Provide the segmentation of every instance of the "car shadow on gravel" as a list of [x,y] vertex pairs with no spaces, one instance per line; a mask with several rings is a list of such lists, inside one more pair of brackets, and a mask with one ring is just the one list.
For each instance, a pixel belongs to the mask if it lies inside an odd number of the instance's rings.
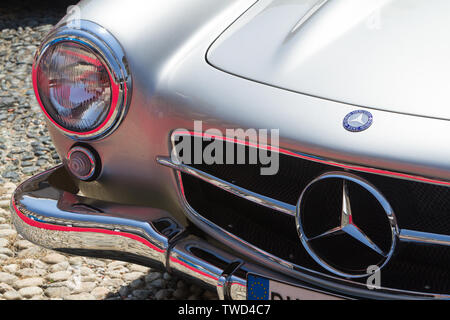
[[[151,270],[144,276],[138,277],[130,282],[129,284],[121,286],[117,292],[110,292],[106,295],[105,300],[217,300],[218,298],[217,293],[207,290],[206,290],[195,284],[190,283],[166,273]],[[133,277],[134,271],[125,276]]]
[[16,29],[20,27],[24,28],[27,27],[35,27],[46,24],[56,24],[66,13],[68,6],[77,4],[79,1],[71,0],[41,0],[37,1],[31,0],[16,0],[12,1],[4,1],[0,2],[0,30],[5,29]]
[[[217,292],[205,289],[193,281],[186,280],[163,270],[145,266],[145,262],[132,261],[127,259],[121,260],[121,253],[116,251],[106,252],[78,251],[64,250],[59,253],[69,255],[69,261],[79,266],[79,269],[73,274],[79,274],[80,283],[86,280],[88,281],[92,280],[88,278],[83,279],[83,275],[90,274],[90,270],[82,269],[87,266],[92,269],[96,269],[97,274],[97,286],[94,292],[90,294],[96,297],[103,297],[107,300],[218,300]],[[99,282],[98,275],[103,279]],[[77,275],[72,278],[76,281]]]

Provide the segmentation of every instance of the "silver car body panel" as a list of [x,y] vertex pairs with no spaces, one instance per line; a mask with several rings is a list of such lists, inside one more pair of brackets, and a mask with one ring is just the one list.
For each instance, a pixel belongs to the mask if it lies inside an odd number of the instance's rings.
[[418,0],[373,0],[369,1],[347,0],[332,1],[322,0],[295,0],[279,1],[262,0],[225,32],[213,45],[208,54],[208,61],[220,69],[246,78],[301,93],[370,108],[450,120],[450,110],[448,106],[450,99],[449,65],[450,45],[446,40],[450,35],[450,23],[448,17],[450,3],[445,0],[429,2]]
[[[81,183],[81,189],[102,198],[131,199],[140,202],[145,191],[145,200],[176,211],[182,209],[177,205],[174,174],[169,170],[161,168],[156,162],[156,156],[169,155],[169,143],[171,131],[180,128],[193,130],[194,120],[203,120],[203,129],[216,128],[225,132],[225,128],[280,128],[280,147],[344,163],[348,163],[450,181],[450,150],[448,146],[449,129],[447,121],[372,109],[374,119],[373,124],[368,130],[358,133],[347,132],[342,126],[342,119],[356,108],[352,105],[315,97],[277,88],[229,74],[211,66],[205,57],[209,47],[230,25],[246,12],[251,12],[259,2],[249,1],[212,1],[199,0],[180,3],[172,1],[164,2],[142,1],[131,6],[119,1],[99,1],[81,2],[81,18],[95,21],[114,35],[123,46],[132,72],[134,90],[128,114],[114,134],[100,141],[91,142],[102,157],[103,169],[100,180],[90,183]],[[59,134],[50,123],[50,131],[58,151],[64,159],[74,141]],[[186,16],[189,7],[196,8]],[[380,92],[380,96],[389,94]]]

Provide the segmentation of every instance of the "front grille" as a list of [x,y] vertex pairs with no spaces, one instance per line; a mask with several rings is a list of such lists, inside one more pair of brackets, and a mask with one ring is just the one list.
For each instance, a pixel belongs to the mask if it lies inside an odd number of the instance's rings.
[[450,188],[448,187],[386,177],[376,175],[362,174],[358,174],[364,177],[372,183],[380,190],[381,190],[390,203],[393,208],[400,226],[405,229],[418,230],[426,232],[450,235]]
[[303,261],[302,263],[309,267],[314,266],[314,262],[307,254],[299,244],[294,218],[290,216],[277,214],[275,216],[273,210],[263,207],[230,194],[200,180],[182,173],[182,179],[185,192],[185,196],[188,202],[197,212],[210,221],[241,238],[268,252],[275,253],[279,257],[286,260]]
[[[369,181],[382,192],[389,202],[395,213],[400,226],[406,229],[418,230],[426,232],[450,235],[450,188],[442,186],[359,172],[354,173]],[[210,165],[202,164],[192,164],[193,167],[241,187],[265,196],[294,205],[296,205],[302,190],[315,178],[326,172],[335,171],[344,171],[344,169],[289,156],[280,153],[279,158],[279,172],[275,175],[260,175],[261,166],[245,164],[240,165],[214,164]]]
[[[186,200],[193,209],[209,221],[247,242],[275,256],[307,269],[331,275],[314,261],[300,243],[296,228],[295,218],[236,196],[213,185],[183,172],[181,178]],[[446,187],[367,173],[352,172],[368,181],[381,191],[394,210],[400,228],[440,234],[450,235],[450,188]],[[270,198],[290,204],[295,206],[302,191],[314,178],[324,173],[332,171],[343,171],[345,169],[279,153],[279,172],[271,176],[260,175],[261,165],[237,164],[230,165],[224,164],[219,165],[191,164],[192,167],[240,187]],[[408,243],[398,243],[395,255],[382,270],[381,285],[387,288],[421,292],[446,294],[450,293],[450,247]],[[324,211],[340,210],[342,194],[334,194],[332,190],[323,190],[323,201]],[[336,217],[329,217],[324,224],[316,227],[325,229],[337,224]],[[371,215],[358,218],[358,225],[371,224]],[[356,197],[351,205],[365,207],[367,203],[357,203],[362,197]],[[371,238],[379,237],[379,230],[371,229]],[[355,259],[355,252],[348,252],[348,261]],[[360,283],[365,283],[366,279],[357,279]],[[202,141],[203,147],[210,143]],[[202,139],[191,137],[184,137],[191,139]],[[251,147],[246,146],[247,153]]]
[[308,183],[321,174],[330,170],[327,166],[321,164],[292,157],[280,154],[279,161],[279,169],[277,175],[261,175],[261,165],[255,164],[238,164],[234,165],[220,164],[214,164],[210,165],[202,164],[192,164],[193,167],[203,171],[221,179],[232,183],[236,185],[265,196],[291,204],[296,205],[301,191],[305,188]]

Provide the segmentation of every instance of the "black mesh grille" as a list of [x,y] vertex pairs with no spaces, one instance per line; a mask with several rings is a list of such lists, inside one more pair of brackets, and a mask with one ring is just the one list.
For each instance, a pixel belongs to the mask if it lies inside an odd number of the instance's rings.
[[[244,200],[184,173],[182,177],[187,202],[199,213],[212,222],[250,243],[276,256],[304,267],[325,272],[309,255],[302,246],[297,235],[294,218]],[[383,193],[395,212],[400,228],[450,235],[450,188],[365,173],[352,172],[367,180]],[[260,165],[193,164],[192,166],[226,181],[271,198],[295,205],[302,191],[313,179],[326,172],[344,170],[340,168],[280,154],[279,159],[279,170],[276,175],[266,176],[260,174]],[[450,248],[400,243],[396,254],[382,271],[382,286],[399,289],[423,292],[442,293],[450,293],[449,267],[450,259]],[[342,193],[337,194],[332,191],[339,189],[323,187],[323,199],[317,199],[316,209],[324,212],[323,225],[318,223],[316,233],[336,225],[336,216],[326,217],[327,212],[335,211],[334,206],[338,206],[340,211]],[[358,225],[379,225],[381,229],[365,228],[373,240],[386,232],[386,226],[370,219],[377,219],[375,215],[356,216]],[[349,191],[357,196],[352,197],[352,207],[362,212],[368,208],[375,210],[377,203],[370,203],[357,188]],[[348,252],[349,267],[354,267],[358,257],[357,252]],[[381,243],[387,239],[379,238]],[[331,249],[329,255],[334,255]]]
[[379,189],[390,203],[396,215],[400,227],[406,229],[417,230],[425,232],[436,233],[450,235],[450,188],[448,187],[397,179],[374,175],[363,174],[359,174],[367,179]]
[[275,214],[272,210],[235,196],[212,185],[185,174],[182,174],[183,185],[185,192],[185,196],[191,206],[204,217],[237,236],[270,253],[274,253],[279,257],[291,261],[295,261],[306,267],[317,268],[314,262],[299,244],[294,217],[286,215]]
[[[389,202],[394,211],[401,228],[450,235],[450,188],[448,187],[387,177],[378,175],[359,172],[353,172],[375,185],[383,194]],[[291,204],[296,205],[302,190],[315,178],[326,172],[335,171],[345,171],[341,168],[286,155],[279,154],[279,172],[275,175],[260,175],[261,164],[214,164],[210,165],[202,164],[191,164],[196,168],[224,180],[254,192]],[[211,142],[203,142],[204,146]],[[185,137],[193,139],[201,139],[199,138]],[[222,157],[226,157],[226,151]],[[246,150],[251,149],[246,146]]]

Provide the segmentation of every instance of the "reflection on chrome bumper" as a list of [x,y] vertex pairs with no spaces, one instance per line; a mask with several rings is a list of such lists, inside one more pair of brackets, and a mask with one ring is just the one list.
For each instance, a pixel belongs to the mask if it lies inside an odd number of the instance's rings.
[[31,178],[19,186],[12,197],[11,206],[13,222],[19,233],[29,240],[44,247],[74,254],[110,257],[146,265],[156,268],[164,268],[171,272],[190,278],[211,289],[217,290],[220,299],[246,299],[246,276],[248,272],[264,274],[271,274],[254,265],[245,263],[229,254],[190,234],[167,212],[157,209],[145,207],[126,206],[87,198],[79,195],[74,186],[60,187],[61,181],[68,180],[64,167],[59,166]]

